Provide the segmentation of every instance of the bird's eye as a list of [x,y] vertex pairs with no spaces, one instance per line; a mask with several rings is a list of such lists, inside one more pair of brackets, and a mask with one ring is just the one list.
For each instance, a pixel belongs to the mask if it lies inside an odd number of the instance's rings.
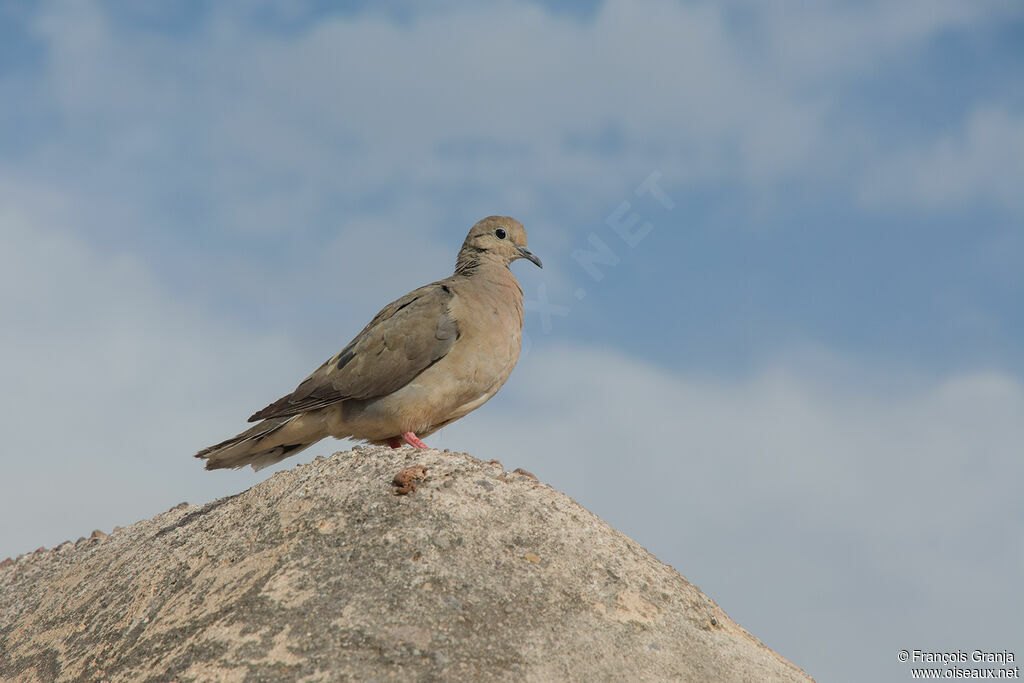
[[504,239],[507,237],[507,233],[505,229],[501,228],[496,228],[494,235],[499,239]]

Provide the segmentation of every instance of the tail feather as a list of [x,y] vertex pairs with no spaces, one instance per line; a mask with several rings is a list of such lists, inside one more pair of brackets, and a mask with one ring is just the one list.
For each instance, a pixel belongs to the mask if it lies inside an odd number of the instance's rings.
[[231,438],[197,452],[194,457],[206,460],[205,469],[210,470],[228,468],[236,469],[249,465],[256,471],[276,463],[307,448],[323,438],[322,434],[312,433],[301,424],[300,416],[289,416],[266,420]]

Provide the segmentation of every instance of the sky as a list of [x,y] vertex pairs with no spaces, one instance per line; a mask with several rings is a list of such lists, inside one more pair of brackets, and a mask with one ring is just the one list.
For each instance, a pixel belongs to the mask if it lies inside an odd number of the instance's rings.
[[[0,0],[0,399],[4,440],[0,455],[0,558],[147,518],[184,501],[200,504],[250,487],[275,471],[204,472],[191,453],[242,430],[250,413],[284,394],[352,337],[379,308],[413,288],[448,275],[468,227],[491,213],[518,217],[545,269],[514,263],[528,301],[523,355],[506,387],[486,406],[428,439],[428,444],[531,470],[675,567],[761,640],[822,681],[907,680],[898,651],[1011,650],[1024,659],[1024,457],[1024,10],[1019,3],[930,0],[798,3],[641,1],[441,3],[296,1],[26,3]],[[278,470],[346,447],[332,440],[284,462]]]

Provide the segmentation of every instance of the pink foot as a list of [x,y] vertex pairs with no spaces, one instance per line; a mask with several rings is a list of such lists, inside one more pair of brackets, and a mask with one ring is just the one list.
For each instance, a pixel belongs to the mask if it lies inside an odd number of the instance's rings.
[[402,437],[406,443],[418,449],[425,449],[429,448],[411,431],[409,432],[403,432]]
[[392,449],[396,449],[402,446],[402,442],[401,438],[396,437],[388,439],[387,443]]

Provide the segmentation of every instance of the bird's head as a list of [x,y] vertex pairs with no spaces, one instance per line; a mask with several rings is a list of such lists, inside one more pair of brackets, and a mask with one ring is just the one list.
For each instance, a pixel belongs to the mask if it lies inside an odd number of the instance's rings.
[[473,270],[484,258],[500,260],[506,266],[517,259],[524,258],[542,268],[542,261],[527,248],[527,238],[525,229],[520,222],[510,217],[498,216],[490,216],[479,221],[470,230],[459,254],[456,272],[465,272]]

